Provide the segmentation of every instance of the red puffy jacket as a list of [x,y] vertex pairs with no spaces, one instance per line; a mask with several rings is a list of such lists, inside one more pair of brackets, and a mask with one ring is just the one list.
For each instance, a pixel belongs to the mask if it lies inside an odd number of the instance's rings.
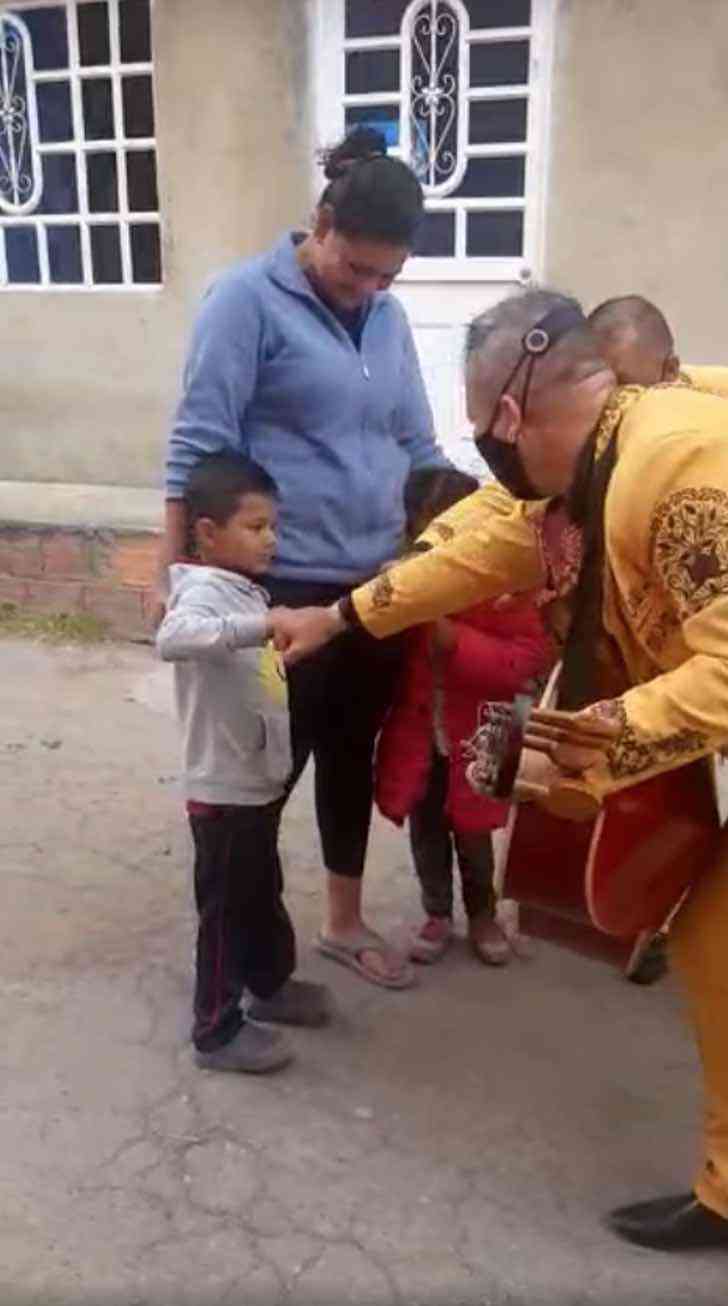
[[[451,618],[457,639],[454,649],[442,658],[443,716],[450,749],[449,788],[446,811],[452,827],[464,833],[482,833],[505,824],[509,804],[482,798],[469,787],[465,773],[467,763],[462,746],[477,728],[478,708],[483,701],[510,701],[529,679],[546,671],[554,660],[552,643],[546,634],[539,611],[531,601],[511,601],[498,606],[485,602]],[[400,825],[426,792],[433,751],[433,707],[435,680],[430,648],[432,626],[414,628],[407,637],[399,683],[378,743],[375,798],[381,813]]]

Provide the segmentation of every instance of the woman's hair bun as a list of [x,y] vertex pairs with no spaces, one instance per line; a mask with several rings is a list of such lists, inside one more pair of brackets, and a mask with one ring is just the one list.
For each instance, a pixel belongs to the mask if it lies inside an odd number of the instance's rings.
[[327,181],[318,203],[318,209],[328,209],[335,230],[347,236],[412,248],[423,211],[423,192],[415,173],[402,159],[388,155],[386,139],[382,132],[373,127],[360,125],[346,135],[343,141],[320,154]]
[[387,144],[384,135],[373,127],[361,126],[355,128],[338,144],[321,152],[321,161],[323,165],[324,174],[328,181],[335,181],[344,176],[353,165],[387,155]]

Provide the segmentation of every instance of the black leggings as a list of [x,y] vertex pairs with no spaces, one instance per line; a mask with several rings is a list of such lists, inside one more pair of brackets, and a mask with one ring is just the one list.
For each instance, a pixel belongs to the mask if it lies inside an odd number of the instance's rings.
[[[315,655],[289,670],[289,686],[294,768],[288,792],[292,790],[312,754],[314,759],[316,815],[326,870],[358,879],[363,873],[372,810],[374,745],[391,700],[399,662],[400,640],[377,641],[361,630],[338,637]],[[310,605],[328,606],[348,591],[334,586],[269,578],[264,582],[274,604],[297,608]]]

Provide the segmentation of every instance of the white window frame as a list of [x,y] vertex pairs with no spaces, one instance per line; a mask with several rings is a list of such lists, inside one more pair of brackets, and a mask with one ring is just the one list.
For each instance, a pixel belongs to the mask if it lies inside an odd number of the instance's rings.
[[[154,223],[159,226],[161,246],[163,230],[160,210],[129,212],[126,158],[127,151],[153,151],[158,164],[157,136],[125,138],[122,91],[122,75],[146,74],[151,76],[153,98],[155,94],[154,62],[121,63],[119,0],[108,0],[110,51],[110,63],[102,65],[81,65],[75,12],[86,0],[0,0],[0,16],[5,11],[11,12],[21,20],[24,12],[51,7],[64,8],[67,12],[69,60],[67,68],[38,71],[33,67],[30,77],[32,112],[35,118],[35,89],[39,84],[67,80],[70,87],[73,137],[65,142],[43,143],[36,139],[35,149],[40,158],[54,154],[75,154],[78,210],[70,214],[39,214],[32,212],[14,216],[0,210],[0,295],[17,293],[65,293],[158,294],[163,288],[163,277],[159,283],[133,282],[130,229],[133,225]],[[85,140],[82,94],[83,79],[110,76],[116,136],[110,139]],[[34,227],[37,233],[40,279],[38,283],[8,283],[3,229],[10,226]],[[119,210],[113,213],[90,212],[86,169],[82,162],[83,155],[114,152],[116,158]],[[51,282],[47,228],[65,225],[79,228],[83,281],[76,283]],[[122,281],[118,283],[93,282],[90,225],[116,225],[120,232]],[[150,0],[150,13],[153,14],[154,0]]]
[[[524,248],[521,257],[411,257],[399,279],[403,282],[463,281],[522,282],[541,276],[544,262],[546,193],[548,168],[551,87],[556,0],[531,0],[531,24],[527,27],[468,30],[467,43],[530,39],[530,67],[528,85],[467,89],[468,100],[523,98],[528,100],[527,140],[515,144],[467,145],[468,157],[526,156],[524,195],[518,197],[470,198],[459,201],[455,211],[460,230],[457,242],[464,248],[465,212],[516,208],[524,211]],[[404,92],[383,92],[362,96],[345,94],[345,52],[400,48],[400,36],[345,39],[345,0],[309,0],[309,21],[311,37],[311,72],[314,96],[313,131],[317,149],[342,137],[345,129],[345,109],[350,106],[401,103]],[[426,200],[427,211],[453,210],[454,201],[434,195]],[[313,183],[319,193],[322,179],[318,170]],[[410,56],[402,54],[402,77]]]

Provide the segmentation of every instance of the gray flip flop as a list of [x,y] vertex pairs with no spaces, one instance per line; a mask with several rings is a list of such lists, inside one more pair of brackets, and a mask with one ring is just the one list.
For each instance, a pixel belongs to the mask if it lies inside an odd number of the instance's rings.
[[396,978],[377,975],[367,968],[360,960],[361,953],[365,951],[374,951],[384,955],[393,955],[393,949],[376,932],[363,931],[346,942],[330,939],[319,933],[314,945],[322,955],[336,961],[350,969],[374,985],[388,989],[399,990],[411,987],[415,982],[415,974],[413,968],[403,959],[402,973]]

